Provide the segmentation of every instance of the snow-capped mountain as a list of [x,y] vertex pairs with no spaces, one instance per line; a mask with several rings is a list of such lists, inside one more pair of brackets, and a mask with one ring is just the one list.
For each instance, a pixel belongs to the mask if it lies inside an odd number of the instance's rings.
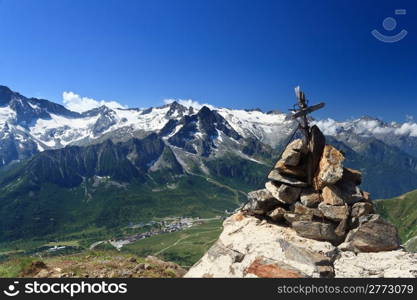
[[[0,85],[0,228],[0,240],[17,239],[24,237],[41,236],[70,228],[77,232],[86,226],[126,226],[127,222],[153,216],[183,215],[212,216],[237,207],[245,199],[247,191],[261,188],[284,142],[298,124],[279,112],[265,113],[259,110],[241,110],[174,102],[148,109],[99,107],[81,113],[68,110],[64,106],[45,100],[25,97]],[[376,198],[391,197],[417,188],[417,125],[411,121],[404,123],[386,123],[368,116],[354,120],[340,122],[328,119],[314,121],[327,136],[327,142],[342,150],[346,158],[345,166],[361,170],[364,179],[361,186]]]
[[[180,103],[173,101],[163,106],[144,109],[132,108],[128,109],[103,106],[81,113],[70,111],[63,106],[46,100],[26,97],[4,86],[0,86],[0,168],[32,156],[37,153],[50,149],[58,149],[71,145],[83,146],[100,143],[108,139],[114,142],[124,142],[132,138],[142,138],[154,132],[176,153],[184,168],[188,167],[187,159],[199,164],[200,157],[220,157],[225,154],[232,153],[246,159],[262,163],[258,157],[272,154],[271,149],[276,148],[282,144],[297,125],[294,121],[288,120],[285,114],[278,112],[265,113],[257,109],[251,110],[241,110],[198,105],[191,103]],[[417,124],[412,121],[401,123],[387,123],[371,117],[363,117],[358,119],[340,122],[330,119],[314,121],[326,135],[330,136],[355,152],[365,156],[376,151],[387,153],[399,153],[402,161],[398,163],[414,170],[417,153]]]
[[397,147],[409,154],[417,157],[417,124],[413,120],[409,120],[403,123],[393,122],[385,122],[376,118],[366,116],[354,120],[339,122],[332,119],[319,120],[314,122],[318,125],[325,135],[332,136],[341,141],[346,143],[355,149],[360,149],[364,143],[370,139],[376,139],[385,143],[388,145]]
[[[186,105],[173,102],[163,106],[144,109],[133,108],[129,109],[117,108],[113,109],[103,106],[81,113],[70,111],[63,106],[46,100],[26,97],[4,86],[0,86],[0,166],[6,165],[15,160],[19,160],[48,149],[58,149],[72,144],[83,145],[104,140],[109,137],[118,140],[125,140],[131,137],[147,135],[150,131],[160,133],[170,145],[183,148],[192,153],[198,153],[209,156],[208,143],[217,148],[223,143],[239,143],[243,139],[251,138],[273,147],[281,144],[297,125],[292,121],[287,119],[285,114],[277,112],[265,113],[259,110],[244,110]],[[401,123],[392,122],[388,123],[368,116],[353,120],[341,122],[330,119],[314,121],[326,135],[332,136],[356,149],[362,145],[364,140],[377,139],[389,145],[400,147],[404,151],[417,157],[417,124],[412,121]],[[198,147],[207,149],[198,151]],[[205,142],[202,136],[207,136]]]

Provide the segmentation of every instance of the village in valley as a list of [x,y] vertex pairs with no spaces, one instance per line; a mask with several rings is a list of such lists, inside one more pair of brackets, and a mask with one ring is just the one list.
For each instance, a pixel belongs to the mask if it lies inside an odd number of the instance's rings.
[[142,222],[137,224],[129,224],[126,229],[141,231],[141,232],[133,234],[127,235],[121,238],[117,238],[106,241],[100,241],[93,243],[90,247],[90,251],[99,245],[107,242],[111,245],[118,250],[121,250],[123,246],[137,241],[157,235],[166,233],[170,233],[184,230],[193,226],[202,224],[209,221],[222,219],[221,215],[213,218],[208,218],[204,219],[199,217],[195,217],[197,218],[178,216],[180,217],[167,217],[159,221],[151,221],[146,223]]

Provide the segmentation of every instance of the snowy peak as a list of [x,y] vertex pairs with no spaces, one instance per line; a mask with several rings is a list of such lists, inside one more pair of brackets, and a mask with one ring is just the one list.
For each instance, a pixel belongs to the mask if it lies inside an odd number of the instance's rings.
[[217,111],[210,110],[207,106],[203,106],[198,113],[197,116],[199,120],[199,126],[202,132],[208,136],[213,138],[218,136],[220,131],[227,136],[235,140],[239,140],[241,137],[231,126]]
[[15,93],[8,88],[8,87],[0,85],[0,106],[2,106],[8,104],[13,97],[16,97],[16,93]]
[[193,108],[191,107],[188,108],[182,105],[175,101],[167,105],[169,108],[165,116],[170,119],[171,118],[179,117],[183,117],[184,115],[188,115],[193,114]]
[[[31,98],[27,98],[23,96],[16,92],[14,92],[7,87],[3,86],[0,86],[0,107],[5,108],[7,107],[12,110],[15,114],[15,119],[11,120],[13,123],[18,124],[25,126],[29,124],[35,119],[40,118],[47,119],[51,117],[50,114],[57,114],[69,117],[79,117],[78,113],[70,111],[63,106],[43,99]],[[0,115],[0,122],[4,120]]]
[[160,132],[160,135],[167,137],[170,144],[177,147],[181,148],[190,153],[197,154],[207,157],[217,148],[224,138],[231,139],[238,141],[241,137],[219,113],[210,109],[206,106],[203,106],[195,115],[186,115],[180,120],[176,121],[170,120]]

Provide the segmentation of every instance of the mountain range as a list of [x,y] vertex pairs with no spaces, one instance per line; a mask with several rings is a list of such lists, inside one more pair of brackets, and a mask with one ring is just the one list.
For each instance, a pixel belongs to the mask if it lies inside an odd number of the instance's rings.
[[[279,111],[263,112],[259,109],[243,110],[196,105],[186,105],[174,101],[162,106],[145,109],[100,107],[80,113],[71,111],[63,106],[44,99],[29,98],[0,85],[0,229],[0,240],[11,240],[57,233],[80,232],[87,228],[116,227],[132,222],[172,215],[205,216],[218,215],[235,208],[246,199],[245,192],[261,187],[265,181],[264,175],[270,169],[297,123]],[[387,123],[372,117],[364,117],[340,123],[333,120],[312,120],[327,136],[327,140],[345,153],[346,166],[361,170],[364,174],[363,186],[376,198],[392,197],[417,188],[417,124],[412,121],[401,123]]]

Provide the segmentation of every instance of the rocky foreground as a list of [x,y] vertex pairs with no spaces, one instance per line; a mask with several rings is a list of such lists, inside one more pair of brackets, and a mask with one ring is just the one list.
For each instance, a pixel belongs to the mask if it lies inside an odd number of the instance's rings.
[[216,277],[229,278],[248,278],[252,277],[271,278],[331,277],[417,277],[417,254],[407,252],[402,249],[379,252],[360,252],[346,251],[325,241],[319,241],[299,236],[292,228],[271,223],[266,220],[261,220],[253,216],[246,216],[242,213],[237,213],[224,221],[224,229],[218,240],[209,250],[188,272],[185,276],[189,278],[196,277],[212,278]]
[[373,204],[368,193],[360,189],[362,175],[360,171],[343,167],[344,155],[331,145],[326,145],[324,135],[315,125],[310,129],[308,138],[296,140],[289,144],[269,175],[264,189],[248,193],[249,201],[241,208],[239,212],[224,222],[224,230],[216,244],[210,249],[200,261],[189,270],[185,277],[417,277],[417,254],[409,254],[401,248],[397,230],[394,226],[375,213]]
[[[66,256],[46,257],[42,259],[28,258],[16,258],[4,263],[0,264],[0,273],[1,277],[18,277],[41,278],[180,278],[187,272],[175,263],[163,261],[153,256],[149,256],[145,258],[128,255],[113,251],[88,251]],[[8,270],[10,272],[3,272]]]

